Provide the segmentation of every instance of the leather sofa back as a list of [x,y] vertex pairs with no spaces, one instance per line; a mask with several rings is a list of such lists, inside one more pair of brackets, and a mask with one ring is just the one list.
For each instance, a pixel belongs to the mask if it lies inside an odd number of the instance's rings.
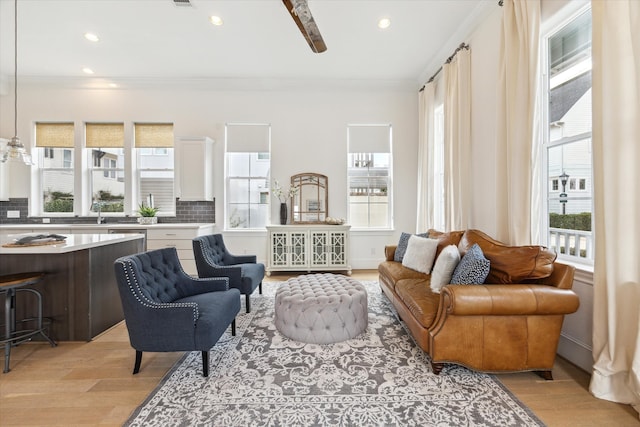
[[554,262],[557,256],[556,252],[543,246],[509,246],[493,239],[479,230],[469,229],[464,232],[458,244],[458,248],[462,257],[472,245],[477,243],[483,251],[484,255],[490,262],[490,272],[484,283],[504,284],[519,283],[528,280],[542,279],[550,276],[554,268]]

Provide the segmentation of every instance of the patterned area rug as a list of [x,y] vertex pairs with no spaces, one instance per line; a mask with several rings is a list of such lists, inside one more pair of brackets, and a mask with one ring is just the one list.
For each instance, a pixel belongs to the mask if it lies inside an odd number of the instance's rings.
[[416,346],[375,282],[364,282],[368,292],[369,324],[366,332],[351,340],[329,345],[303,344],[284,337],[276,330],[273,322],[275,290],[280,283],[266,282],[264,295],[252,295],[252,312],[246,315],[243,308],[237,319],[237,335],[232,337],[229,330],[210,352],[210,377],[203,378],[200,352],[187,353],[166,376],[158,387],[134,413],[125,425],[130,426],[430,426],[538,426],[545,425],[491,375],[476,373],[456,365],[447,365],[439,375],[433,375],[426,354]]

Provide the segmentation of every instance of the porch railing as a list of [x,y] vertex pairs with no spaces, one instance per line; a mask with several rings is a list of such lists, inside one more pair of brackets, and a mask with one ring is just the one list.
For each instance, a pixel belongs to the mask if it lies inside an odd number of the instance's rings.
[[557,253],[569,258],[586,259],[593,259],[593,237],[591,231],[569,230],[570,229],[549,228],[549,247],[557,251]]

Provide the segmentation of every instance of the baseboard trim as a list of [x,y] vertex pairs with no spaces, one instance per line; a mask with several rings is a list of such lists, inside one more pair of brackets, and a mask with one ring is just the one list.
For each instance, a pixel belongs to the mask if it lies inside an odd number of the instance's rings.
[[561,356],[580,368],[589,373],[591,373],[593,369],[593,351],[588,345],[565,334],[561,334],[558,346],[557,353]]

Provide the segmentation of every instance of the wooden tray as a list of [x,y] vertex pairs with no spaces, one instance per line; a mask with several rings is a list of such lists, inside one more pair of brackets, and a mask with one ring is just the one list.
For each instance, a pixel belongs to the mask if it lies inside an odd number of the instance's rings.
[[2,245],[2,247],[13,248],[27,247],[38,246],[44,246],[49,245],[62,244],[66,242],[63,240],[52,240],[54,241],[39,242],[35,242],[22,244],[14,243],[6,243]]

